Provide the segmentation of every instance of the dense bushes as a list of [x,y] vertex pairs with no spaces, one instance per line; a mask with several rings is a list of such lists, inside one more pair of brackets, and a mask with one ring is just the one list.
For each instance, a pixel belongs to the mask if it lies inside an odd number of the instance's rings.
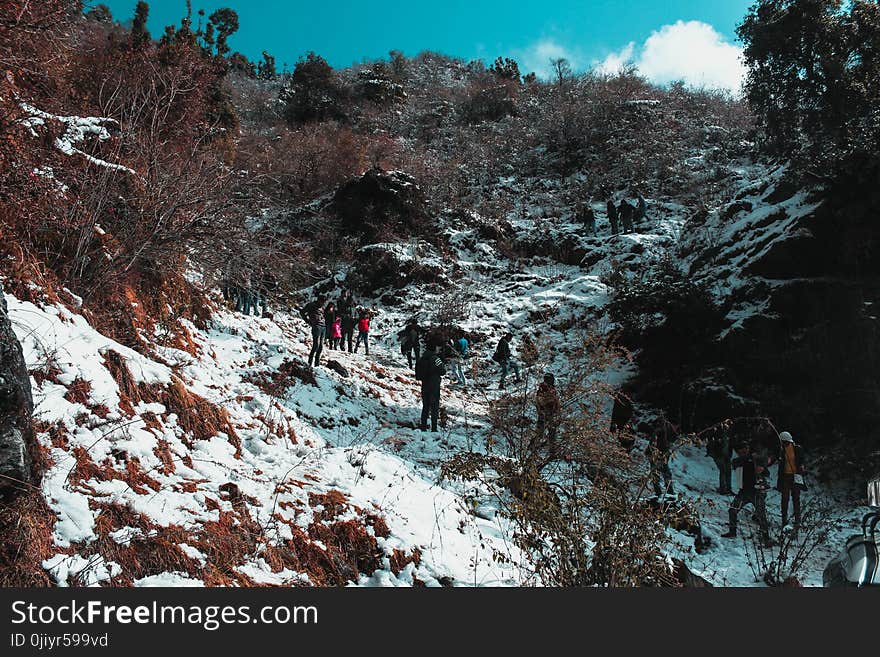
[[666,259],[643,271],[632,280],[622,277],[617,280],[609,310],[610,316],[620,327],[620,339],[624,345],[639,350],[637,357],[641,376],[649,380],[671,380],[683,381],[683,377],[697,373],[711,361],[716,338],[723,325],[723,316],[707,289],[691,280],[673,261]]

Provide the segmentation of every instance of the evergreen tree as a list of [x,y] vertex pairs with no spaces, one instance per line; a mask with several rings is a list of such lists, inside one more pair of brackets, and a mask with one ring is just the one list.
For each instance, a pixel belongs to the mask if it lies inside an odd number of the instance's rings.
[[104,23],[112,23],[113,19],[111,11],[106,4],[98,4],[88,11],[87,11],[85,15],[88,20]]
[[132,25],[131,35],[132,43],[135,47],[139,47],[149,42],[151,39],[150,33],[147,29],[147,22],[150,8],[147,2],[139,0],[136,7]]
[[243,54],[237,51],[229,56],[227,61],[230,70],[242,73],[252,78],[256,77],[256,65],[252,62]]
[[504,58],[499,56],[488,70],[500,80],[507,80],[519,83],[521,78],[518,65],[515,60],[508,58]]
[[209,23],[213,25],[216,36],[216,51],[219,56],[224,57],[229,53],[228,38],[238,30],[239,26],[239,21],[237,13],[233,10],[229,8],[221,8],[211,14],[209,18]]
[[285,116],[290,123],[295,124],[323,121],[333,119],[344,119],[343,102],[346,95],[344,88],[338,84],[333,70],[325,59],[313,52],[309,52],[306,57],[299,60],[291,77],[291,85],[282,92],[282,100],[286,101]]
[[257,77],[264,80],[270,80],[276,77],[277,74],[276,69],[275,58],[266,51],[262,51],[263,60],[258,65],[258,70]]
[[880,6],[873,0],[759,0],[751,9],[738,29],[738,35],[745,45],[744,56],[748,71],[745,88],[748,100],[756,112],[766,143],[773,153],[792,158],[805,169],[825,175],[869,175],[880,168],[876,145],[880,139],[880,122],[875,118],[880,99]]

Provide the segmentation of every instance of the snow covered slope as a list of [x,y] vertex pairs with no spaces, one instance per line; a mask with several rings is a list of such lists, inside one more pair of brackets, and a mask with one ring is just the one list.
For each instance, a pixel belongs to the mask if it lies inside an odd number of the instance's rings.
[[[50,461],[41,490],[55,515],[52,550],[42,564],[58,584],[169,585],[309,584],[412,585],[517,585],[534,583],[531,566],[513,543],[513,529],[481,482],[439,480],[440,464],[460,451],[485,451],[489,406],[495,398],[496,365],[489,358],[499,335],[510,329],[550,345],[539,357],[539,367],[566,376],[566,356],[581,338],[570,328],[587,318],[607,328],[608,289],[603,279],[613,269],[626,271],[675,251],[689,211],[673,203],[652,202],[648,222],[631,235],[610,236],[598,204],[599,234],[593,237],[571,222],[571,208],[524,204],[510,212],[507,230],[526,256],[511,260],[481,236],[480,217],[447,217],[442,221],[451,251],[442,254],[426,243],[370,246],[393,260],[404,280],[417,267],[437,278],[379,290],[367,302],[380,310],[372,328],[371,356],[326,351],[325,364],[335,360],[339,367],[306,368],[309,334],[301,319],[274,307],[271,318],[242,317],[218,305],[208,329],[186,326],[195,339],[189,351],[159,347],[150,359],[104,337],[70,309],[54,306],[41,307],[6,296],[31,371],[40,442]],[[478,337],[469,366],[473,387],[444,387],[445,424],[439,435],[413,430],[419,413],[418,387],[399,352],[395,334],[410,315],[429,322],[448,299],[461,296],[469,306],[461,326]],[[676,546],[670,556],[683,559],[693,573],[717,585],[754,585],[746,542],[725,540],[728,499],[716,494],[717,472],[700,447],[684,447],[671,462],[679,493],[701,515],[702,545],[690,534],[668,530]],[[744,245],[750,226],[761,219],[753,212],[720,240],[735,286],[739,251],[748,259],[761,247]],[[804,584],[819,584],[823,563],[836,551],[842,536],[835,534],[813,555]],[[359,274],[354,267],[320,286],[332,293]],[[622,381],[628,370],[622,366],[604,375]],[[565,245],[571,264],[559,262],[557,245]],[[637,467],[645,466],[642,443],[633,455]],[[767,508],[778,509],[778,494],[770,492]],[[807,203],[793,200],[791,208],[806,211]],[[847,524],[859,513],[838,513]]]
[[[348,580],[366,585],[459,584],[505,585],[518,583],[517,552],[505,540],[508,533],[501,518],[487,520],[473,516],[456,491],[435,485],[430,474],[377,443],[383,408],[415,406],[413,382],[361,355],[346,358],[350,379],[319,369],[313,386],[299,381],[271,396],[254,383],[262,372],[273,372],[285,359],[304,358],[306,336],[302,322],[237,317],[219,310],[211,330],[196,333],[197,355],[166,349],[162,364],[124,348],[94,331],[82,317],[60,307],[39,307],[8,297],[11,315],[32,372],[40,442],[52,462],[41,488],[56,517],[53,537],[56,551],[43,562],[57,583],[165,585],[196,583],[338,584]],[[228,413],[226,431],[194,438],[195,421],[180,404],[181,395],[199,416],[214,413],[199,397]],[[106,362],[123,363],[131,375],[121,388]],[[191,393],[173,394],[175,382]],[[494,561],[495,552],[506,557],[504,565]]]

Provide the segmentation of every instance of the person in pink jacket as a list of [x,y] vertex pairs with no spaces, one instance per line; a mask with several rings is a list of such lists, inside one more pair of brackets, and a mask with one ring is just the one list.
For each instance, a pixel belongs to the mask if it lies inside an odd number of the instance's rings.
[[342,318],[340,315],[336,315],[332,325],[331,342],[331,349],[340,349],[340,342],[342,338]]

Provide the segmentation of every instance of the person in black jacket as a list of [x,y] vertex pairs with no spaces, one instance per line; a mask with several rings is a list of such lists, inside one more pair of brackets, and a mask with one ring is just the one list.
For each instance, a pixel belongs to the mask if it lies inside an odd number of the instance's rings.
[[343,290],[337,302],[337,313],[341,318],[342,335],[340,344],[342,350],[345,350],[347,345],[347,351],[352,353],[354,341],[354,333],[356,325],[356,320],[354,316],[355,304],[353,296],[349,290]]
[[630,204],[627,200],[623,199],[620,203],[618,210],[619,217],[622,224],[624,233],[633,233],[633,220],[636,212],[636,208]]
[[[657,498],[661,498],[665,494],[674,495],[671,470],[669,464],[671,456],[671,444],[677,437],[678,433],[677,429],[665,416],[661,416],[654,428],[647,450],[650,466],[650,479]],[[662,477],[665,488],[661,488],[660,481]]]
[[706,455],[711,457],[715,463],[719,471],[719,483],[718,492],[723,495],[728,495],[732,494],[732,486],[731,479],[732,475],[731,466],[731,461],[732,453],[729,428],[725,426],[721,426],[714,430],[707,442],[706,449]]
[[729,530],[721,537],[734,539],[737,535],[737,517],[740,510],[748,504],[753,504],[759,525],[762,542],[766,545],[770,544],[769,530],[766,512],[767,471],[768,463],[760,453],[753,454],[748,443],[741,443],[736,447],[737,457],[732,460],[732,467],[736,469],[741,468],[741,486],[734,499],[729,510]]
[[396,334],[400,340],[402,354],[406,356],[409,368],[413,368],[414,364],[418,362],[420,358],[420,337],[422,330],[415,318],[411,318],[403,329]]
[[312,346],[308,360],[309,366],[320,366],[320,358],[323,348],[323,343],[326,332],[323,307],[325,300],[325,296],[319,295],[311,302],[302,308],[300,312],[303,319],[311,326]]
[[441,378],[446,372],[444,360],[438,355],[436,345],[432,340],[427,346],[426,350],[416,363],[415,372],[416,379],[421,382],[422,411],[420,425],[421,431],[427,431],[427,423],[429,415],[431,419],[431,432],[438,432],[437,428],[441,390]]
[[492,359],[501,365],[501,376],[499,384],[499,389],[504,388],[507,375],[511,368],[514,372],[516,382],[520,382],[521,378],[518,366],[513,358],[510,346],[510,342],[513,337],[512,333],[506,333],[499,341]]
[[609,199],[606,204],[607,214],[611,229],[611,234],[616,236],[619,232],[619,213],[612,199]]

